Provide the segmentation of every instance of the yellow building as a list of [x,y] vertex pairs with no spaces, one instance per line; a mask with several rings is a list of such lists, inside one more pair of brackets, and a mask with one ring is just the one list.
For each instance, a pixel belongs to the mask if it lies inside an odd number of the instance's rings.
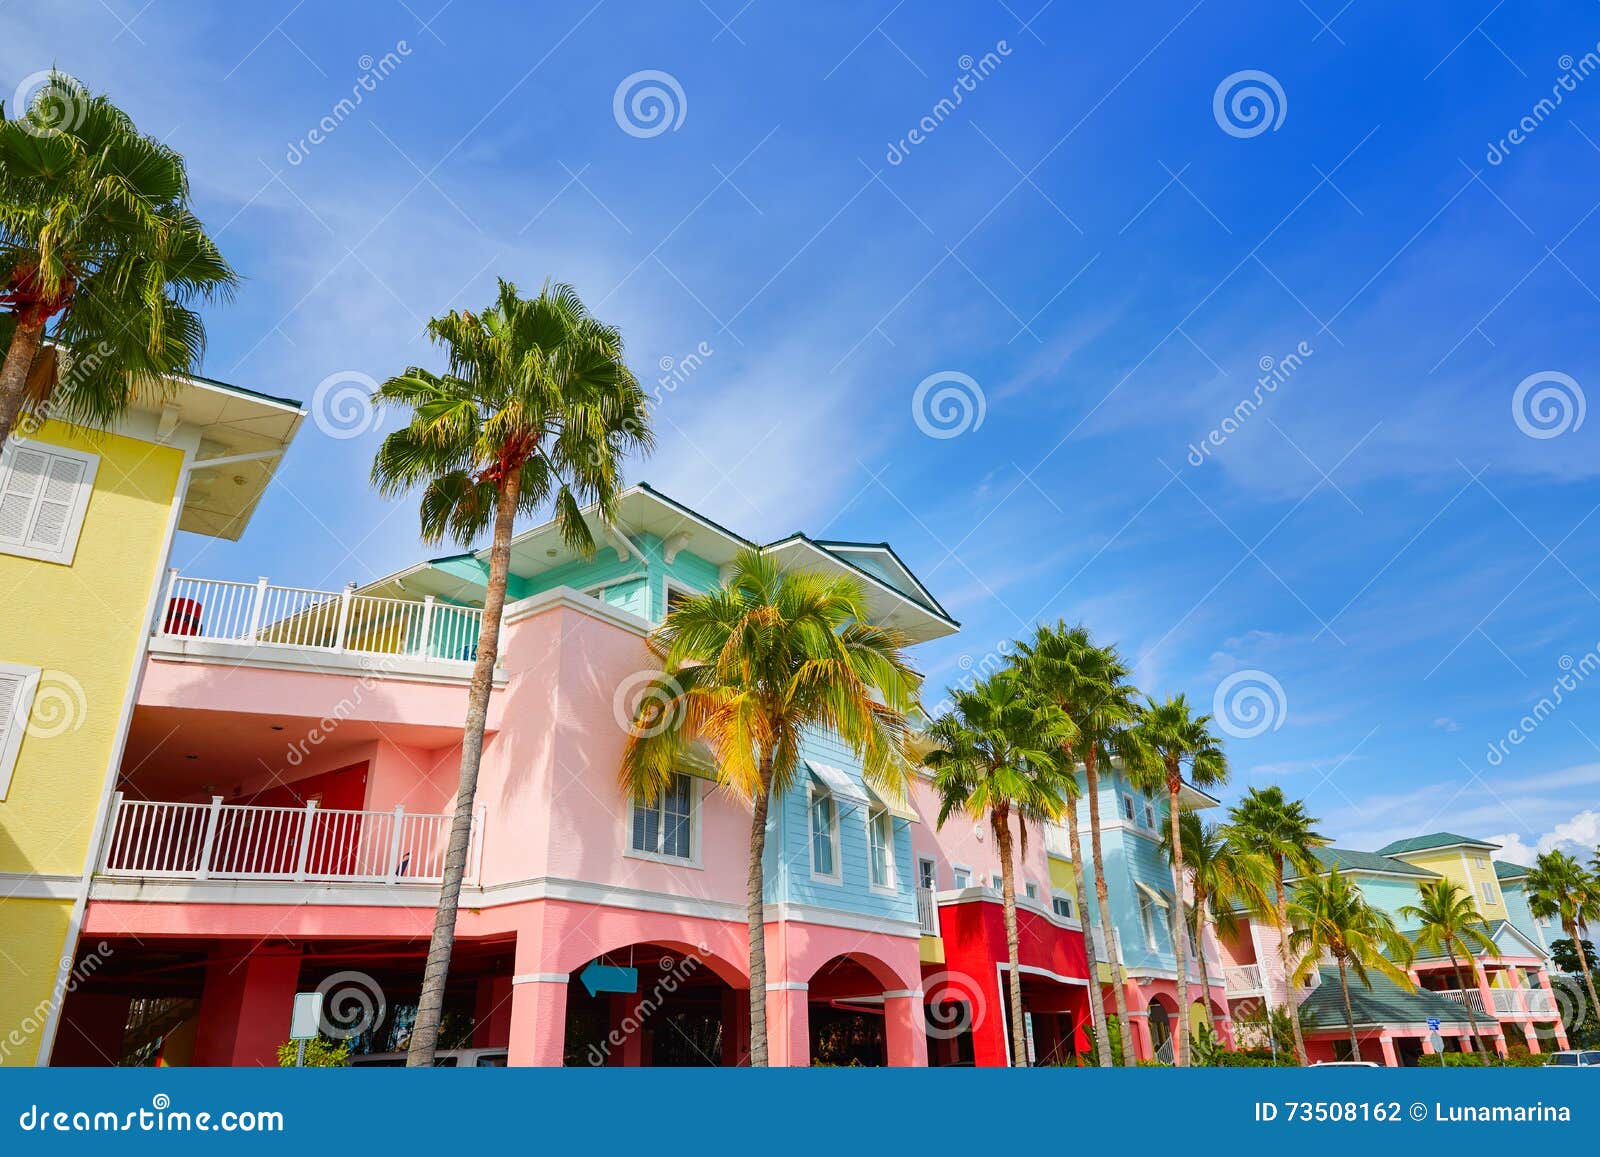
[[107,432],[86,431],[46,419],[14,437],[0,452],[0,833],[0,1065],[39,1065],[49,1060],[62,999],[79,976],[101,966],[90,951],[75,962],[76,939],[100,834],[176,530],[230,540],[239,538],[304,415],[298,404],[202,379],[182,379],[168,397],[143,404]]
[[1490,925],[1510,918],[1492,858],[1500,846],[1451,833],[1441,832],[1396,841],[1379,850],[1379,854],[1392,857],[1447,878],[1471,895],[1480,915]]

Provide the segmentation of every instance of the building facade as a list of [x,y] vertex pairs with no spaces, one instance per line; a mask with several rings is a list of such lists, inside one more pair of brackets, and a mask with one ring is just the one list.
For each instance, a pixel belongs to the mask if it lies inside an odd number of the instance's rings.
[[1527,869],[1492,859],[1499,845],[1450,833],[1434,833],[1393,842],[1376,852],[1327,847],[1314,852],[1324,872],[1336,868],[1356,884],[1369,904],[1390,914],[1401,932],[1414,937],[1419,927],[1403,910],[1421,903],[1421,889],[1446,878],[1470,894],[1496,951],[1477,954],[1475,970],[1464,960],[1419,951],[1409,967],[1410,989],[1373,973],[1367,986],[1352,978],[1350,989],[1360,1053],[1353,1057],[1337,973],[1326,966],[1292,989],[1281,961],[1277,930],[1264,921],[1244,919],[1221,941],[1229,976],[1229,1000],[1239,1017],[1258,1011],[1263,1003],[1278,1006],[1291,999],[1299,1006],[1308,1053],[1313,1061],[1364,1059],[1390,1066],[1411,1065],[1435,1050],[1435,1033],[1447,1051],[1475,1051],[1477,1038],[1503,1056],[1514,1045],[1538,1052],[1568,1046],[1558,1001],[1551,980],[1545,930],[1531,917],[1521,884]]
[[6,592],[5,624],[0,633],[0,944],[1,1065],[32,1065],[50,1056],[64,998],[106,954],[73,955],[86,905],[92,864],[107,815],[169,550],[177,529],[226,540],[240,535],[302,416],[298,404],[199,379],[183,379],[157,399],[146,400],[105,433],[90,433],[47,419],[29,419],[0,454],[0,585]]

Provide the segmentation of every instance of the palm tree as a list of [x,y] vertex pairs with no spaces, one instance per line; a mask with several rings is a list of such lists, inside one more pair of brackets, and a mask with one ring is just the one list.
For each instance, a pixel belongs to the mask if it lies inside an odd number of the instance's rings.
[[[1361,1057],[1349,992],[1349,975],[1352,971],[1365,987],[1370,988],[1369,970],[1378,972],[1410,991],[1415,986],[1405,969],[1412,959],[1411,943],[1397,928],[1387,912],[1369,905],[1358,888],[1335,867],[1324,876],[1308,875],[1300,879],[1287,912],[1290,930],[1284,943],[1301,957],[1289,979],[1292,985],[1301,984],[1317,969],[1323,957],[1331,956],[1337,965],[1353,1060]],[[1303,1047],[1297,1030],[1297,1046]]]
[[1064,754],[1071,764],[1081,763],[1084,768],[1090,826],[1091,861],[1099,916],[1105,932],[1106,955],[1112,974],[1114,1005],[1121,1026],[1124,1065],[1131,1067],[1137,1063],[1127,1009],[1126,979],[1111,914],[1101,837],[1099,766],[1115,757],[1135,754],[1136,743],[1131,729],[1139,714],[1136,689],[1127,681],[1131,672],[1113,646],[1096,647],[1086,628],[1059,621],[1054,627],[1040,626],[1032,643],[1019,643],[1019,662],[1031,686],[1044,698],[1059,707],[1076,728],[1078,737],[1063,744]]
[[[1221,825],[1205,823],[1196,811],[1184,807],[1179,816],[1181,848],[1194,903],[1190,919],[1197,941],[1203,945],[1205,929],[1218,922],[1231,927],[1236,907],[1259,911],[1272,908],[1270,870],[1263,858],[1233,843]],[[1202,988],[1209,994],[1210,982],[1207,960],[1203,951],[1198,955]],[[1170,832],[1162,834],[1162,849],[1172,863],[1174,842]],[[1209,999],[1204,1004],[1207,1025],[1215,1029]]]
[[1477,952],[1495,955],[1498,947],[1484,929],[1483,921],[1469,893],[1447,878],[1421,885],[1421,905],[1405,905],[1398,910],[1398,915],[1419,925],[1420,929],[1415,936],[1415,945],[1427,953],[1448,955],[1458,990],[1462,992],[1471,1027],[1475,1050],[1487,1056],[1494,1052],[1486,1048],[1461,970],[1458,956],[1465,956],[1475,990],[1479,987],[1479,971],[1476,959]]
[[911,766],[907,751],[907,715],[916,709],[921,679],[904,657],[905,637],[898,629],[875,625],[862,587],[854,578],[783,571],[771,557],[750,549],[740,554],[724,587],[680,602],[651,639],[665,670],[643,693],[622,761],[620,780],[624,792],[649,801],[660,797],[700,744],[711,751],[719,781],[752,804],[747,884],[751,1066],[767,1065],[764,857],[770,802],[795,787],[802,763],[801,746],[807,731],[826,728],[857,753],[868,783],[895,796],[903,795]]
[[1035,698],[1014,671],[1004,670],[969,690],[952,690],[953,709],[932,722],[926,736],[937,746],[923,760],[934,772],[934,785],[940,797],[939,828],[957,811],[990,824],[1001,863],[1003,916],[1008,950],[1012,1049],[1015,1066],[1027,1066],[1017,924],[1012,821],[1015,817],[1022,855],[1027,854],[1029,825],[1061,818],[1070,788],[1059,757],[1059,746],[1073,729],[1058,709]]
[[409,424],[384,438],[372,467],[372,480],[386,497],[421,487],[421,530],[429,543],[449,536],[468,546],[485,528],[492,528],[488,579],[463,734],[456,808],[445,859],[442,887],[408,1057],[411,1066],[430,1066],[435,1050],[470,834],[486,719],[507,584],[514,518],[550,504],[564,540],[577,551],[592,552],[595,545],[582,508],[593,503],[602,521],[611,519],[623,456],[651,446],[646,398],[624,360],[620,332],[590,316],[572,286],[547,283],[535,299],[522,299],[513,284],[501,280],[495,305],[479,314],[453,312],[428,322],[428,336],[445,348],[448,368],[441,374],[415,366],[381,384],[376,401],[410,409]]
[[[1099,965],[1096,945],[1092,905],[1088,902],[1088,887],[1085,882],[1082,862],[1078,807],[1081,791],[1076,772],[1076,759],[1068,753],[1060,761],[1065,781],[1065,827],[1071,850],[1074,900],[1085,940],[1090,984],[1087,1001],[1099,1068],[1108,1068],[1113,1066],[1109,1029],[1099,982]],[[1069,743],[1062,746],[1070,752],[1071,747]]]
[[[1303,801],[1288,801],[1280,788],[1274,787],[1252,788],[1241,802],[1230,809],[1229,835],[1241,848],[1264,857],[1271,866],[1273,889],[1273,921],[1279,929],[1279,951],[1286,983],[1291,970],[1289,957],[1287,899],[1285,886],[1286,870],[1290,865],[1303,874],[1313,874],[1319,869],[1312,854],[1312,848],[1326,845],[1329,841],[1314,829],[1318,821],[1306,811]],[[1304,1067],[1308,1060],[1291,986],[1285,990],[1292,1022],[1298,1063]]]
[[187,174],[182,155],[137,131],[129,117],[103,96],[92,96],[73,78],[54,72],[29,106],[9,118],[0,106],[0,344],[5,350],[0,372],[0,446],[10,438],[24,408],[103,428],[127,410],[140,392],[161,393],[165,376],[191,372],[205,348],[204,326],[191,304],[230,296],[238,280],[191,209]]
[[1575,857],[1553,850],[1539,855],[1525,882],[1525,889],[1532,915],[1540,919],[1556,919],[1573,943],[1587,988],[1590,1008],[1600,1009],[1582,937],[1590,922],[1600,921],[1600,879],[1585,870]]
[[[1158,779],[1167,796],[1167,831],[1163,840],[1168,848],[1174,886],[1174,952],[1176,960],[1178,1001],[1181,1012],[1174,1057],[1176,1067],[1186,1067],[1189,1062],[1189,1031],[1188,931],[1190,927],[1185,900],[1185,869],[1182,838],[1180,794],[1184,784],[1181,765],[1189,763],[1191,782],[1198,787],[1210,787],[1227,781],[1228,765],[1217,737],[1209,730],[1210,715],[1193,715],[1184,695],[1180,694],[1159,704],[1149,700],[1137,726],[1142,745],[1152,758],[1151,763],[1135,771],[1135,781],[1150,789]],[[1204,938],[1197,935],[1194,941],[1204,969]],[[1208,985],[1201,995],[1209,1024],[1210,995]]]

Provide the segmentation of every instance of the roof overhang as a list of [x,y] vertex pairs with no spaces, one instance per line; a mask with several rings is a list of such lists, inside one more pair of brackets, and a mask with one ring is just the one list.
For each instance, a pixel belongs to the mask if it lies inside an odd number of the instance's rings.
[[797,535],[763,546],[762,552],[773,556],[789,569],[833,575],[846,575],[860,581],[865,590],[869,607],[880,625],[899,629],[911,642],[922,642],[950,635],[959,630],[959,624],[942,613],[933,609],[803,535]]
[[826,791],[843,802],[863,807],[871,806],[866,791],[841,769],[831,765],[808,759],[805,762],[813,780]]
[[199,444],[190,468],[178,529],[234,542],[241,536],[306,414],[298,402],[267,396],[198,377],[175,377],[169,390],[136,401],[134,408],[155,415],[157,437],[165,437],[183,424],[199,431]]

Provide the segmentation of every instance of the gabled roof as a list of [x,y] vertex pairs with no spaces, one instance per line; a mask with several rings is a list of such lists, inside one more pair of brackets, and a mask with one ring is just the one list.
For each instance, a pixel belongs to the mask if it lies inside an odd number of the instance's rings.
[[1531,870],[1526,866],[1498,860],[1491,861],[1497,878],[1502,881],[1523,879],[1529,875]]
[[[1335,868],[1347,874],[1355,874],[1401,876],[1423,881],[1441,878],[1436,873],[1381,854],[1348,849],[1328,847],[1313,848],[1313,854],[1325,874]],[[1297,873],[1286,877],[1290,879],[1300,878]]]
[[[1492,922],[1480,921],[1477,926],[1503,950],[1509,941],[1512,947],[1526,950],[1507,953],[1502,951],[1501,955],[1544,957],[1544,951],[1506,919],[1500,919]],[[1447,952],[1429,952],[1417,947],[1416,960],[1432,960],[1447,957]],[[1409,931],[1404,934],[1414,941],[1420,933],[1416,931]]]
[[[722,568],[745,550],[756,549],[776,555],[781,564],[860,578],[879,622],[902,629],[914,643],[955,633],[960,625],[945,612],[886,544],[835,543],[836,550],[800,533],[762,547],[643,483],[636,483],[617,494],[614,522],[607,526],[593,505],[582,512],[598,549],[615,550],[619,563],[633,556],[641,571],[648,563],[629,535],[648,534],[660,539],[669,562],[682,549]],[[411,597],[427,594],[467,601],[484,584],[473,572],[487,566],[488,548],[479,551],[437,559],[389,574],[360,588],[363,593],[385,593],[402,588]],[[529,579],[574,561],[574,552],[567,547],[553,520],[514,535],[511,546],[512,573]],[[891,580],[860,566],[861,552],[872,552]]]
[[1498,850],[1500,845],[1447,832],[1438,832],[1395,841],[1378,850],[1381,855],[1392,855],[1444,849],[1456,847],[1468,847],[1489,850]]
[[[1450,999],[1424,989],[1408,992],[1397,983],[1373,970],[1368,970],[1369,987],[1352,974],[1349,978],[1349,994],[1353,1021],[1357,1030],[1399,1025],[1424,1029],[1429,1018],[1436,1018],[1445,1024],[1470,1025],[1470,1017],[1463,1006]],[[1313,1031],[1345,1028],[1346,1022],[1337,968],[1321,968],[1321,983],[1300,1004],[1302,1024]]]

